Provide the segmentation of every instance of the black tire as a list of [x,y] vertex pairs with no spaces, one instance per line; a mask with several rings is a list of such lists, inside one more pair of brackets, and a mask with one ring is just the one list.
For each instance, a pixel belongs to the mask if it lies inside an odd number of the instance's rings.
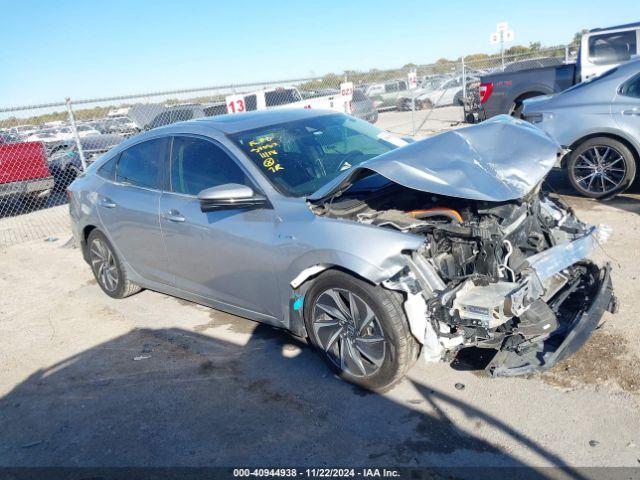
[[[120,259],[112,245],[103,233],[96,229],[90,232],[87,241],[87,249],[89,261],[95,278],[98,284],[105,293],[113,298],[122,299],[139,292],[143,288],[128,281],[126,270],[122,266]],[[113,260],[112,267],[112,272],[117,272],[115,281],[115,285],[109,285],[109,280],[105,280],[105,276],[100,272],[100,265],[97,260],[98,257],[97,252],[102,249],[97,246],[101,245],[105,247]],[[105,255],[105,261],[110,264],[108,260]]]
[[434,106],[433,102],[429,99],[424,99],[426,100],[421,100],[419,104],[417,102],[416,106],[416,110],[430,110],[434,108]]
[[464,92],[460,91],[456,93],[453,100],[453,105],[456,106],[464,106],[464,102],[463,93]]
[[524,106],[522,102],[518,102],[520,103],[515,103],[512,107],[510,113],[509,113],[512,117],[520,119],[522,118],[522,113]]
[[524,100],[535,97],[540,96],[545,94],[543,93],[536,92],[532,92],[523,95],[514,101],[510,110],[509,115],[519,119],[523,118],[522,112],[524,107]]
[[[417,358],[419,345],[411,333],[403,308],[403,298],[400,293],[391,291],[379,286],[374,286],[343,272],[336,270],[330,270],[319,275],[305,295],[304,319],[310,341],[331,368],[343,379],[366,389],[381,392],[389,389],[402,379]],[[333,289],[352,292],[372,310],[375,315],[374,321],[379,327],[384,338],[383,359],[378,366],[370,365],[377,369],[370,374],[357,376],[337,364],[338,359],[325,349],[314,328],[314,312],[318,311],[317,303],[320,297]],[[335,343],[340,350],[345,343],[341,335]],[[361,356],[366,361],[367,357]]]
[[397,102],[396,107],[398,111],[410,111],[411,109],[411,99],[405,98],[399,98]]
[[[625,144],[608,137],[595,137],[581,143],[573,149],[568,158],[566,166],[569,180],[574,189],[585,197],[596,198],[609,197],[623,192],[633,183],[636,173],[636,161],[632,152]],[[606,152],[609,151],[603,163],[614,163],[609,170],[605,170],[600,173],[595,173],[593,177],[587,179],[592,173],[587,164],[593,162],[594,156],[598,150],[604,158]],[[610,157],[612,151],[617,157]],[[591,179],[596,181],[591,183]],[[620,159],[616,160],[618,155]]]

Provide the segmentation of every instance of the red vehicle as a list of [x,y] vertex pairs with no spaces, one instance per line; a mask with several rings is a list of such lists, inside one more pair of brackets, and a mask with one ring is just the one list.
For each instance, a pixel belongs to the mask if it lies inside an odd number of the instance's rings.
[[48,196],[54,185],[54,180],[47,164],[47,159],[43,143],[39,142],[24,142],[8,143],[7,139],[0,135],[0,200],[10,197],[31,197],[35,200],[39,200]]

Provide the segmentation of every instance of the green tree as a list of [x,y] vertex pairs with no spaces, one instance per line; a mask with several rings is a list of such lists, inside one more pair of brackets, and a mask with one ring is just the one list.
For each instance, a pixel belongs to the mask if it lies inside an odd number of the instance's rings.
[[572,40],[570,45],[574,45],[576,46],[580,45],[582,36],[590,30],[587,29],[583,29],[578,32],[575,33]]

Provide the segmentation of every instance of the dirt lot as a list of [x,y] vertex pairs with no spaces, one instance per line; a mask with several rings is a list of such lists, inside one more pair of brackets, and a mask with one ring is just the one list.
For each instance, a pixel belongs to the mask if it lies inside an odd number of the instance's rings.
[[[57,242],[39,240],[0,248],[0,330],[4,338],[0,354],[0,466],[63,466],[348,465],[540,465],[568,465],[567,472],[578,466],[640,466],[640,330],[638,298],[640,195],[630,194],[606,204],[566,196],[584,220],[611,225],[613,237],[597,256],[614,264],[614,281],[620,301],[620,314],[607,317],[583,350],[545,375],[528,378],[490,379],[475,371],[464,371],[465,365],[426,365],[419,361],[402,384],[386,395],[368,394],[337,379],[304,343],[271,328],[147,290],[121,302],[107,297],[99,289],[66,230],[57,231]],[[565,188],[561,179],[553,178],[552,188]]]

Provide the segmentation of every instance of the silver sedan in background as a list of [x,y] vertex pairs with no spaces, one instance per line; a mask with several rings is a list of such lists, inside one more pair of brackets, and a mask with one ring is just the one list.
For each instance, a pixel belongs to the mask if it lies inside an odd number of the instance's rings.
[[586,259],[607,231],[581,222],[560,202],[541,193],[540,185],[558,157],[560,146],[533,125],[505,116],[410,144],[357,118],[329,111],[284,109],[221,116],[173,124],[130,138],[96,161],[69,188],[73,234],[103,291],[114,298],[123,298],[146,287],[288,330],[312,343],[341,377],[371,390],[385,390],[401,379],[419,355],[426,361],[451,361],[461,349],[475,347],[496,353],[486,370],[491,375],[516,375],[546,369],[582,346],[606,310],[616,310],[608,266],[600,267]]
[[571,185],[582,195],[594,198],[610,197],[625,190],[633,183],[640,154],[640,58],[619,66],[555,95],[531,98],[524,101],[523,118],[547,132],[571,151],[563,158],[561,166],[566,167]]

